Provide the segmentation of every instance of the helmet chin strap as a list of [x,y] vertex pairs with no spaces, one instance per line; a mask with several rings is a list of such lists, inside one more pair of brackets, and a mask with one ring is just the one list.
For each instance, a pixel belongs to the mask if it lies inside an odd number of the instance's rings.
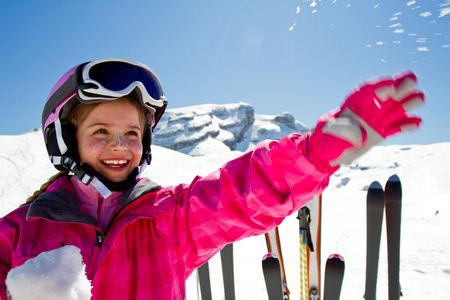
[[99,192],[103,196],[104,192],[106,195],[108,189],[109,193],[108,197],[112,191],[125,191],[136,183],[136,179],[139,172],[139,168],[135,168],[125,180],[119,182],[115,182],[110,180],[90,166],[84,162],[81,166],[82,171],[89,175],[93,178],[90,184],[94,186]]
[[97,177],[93,176],[92,180],[90,184],[100,193],[102,197],[106,199],[107,198],[112,194],[111,190],[107,188],[107,186],[102,183]]
[[81,167],[74,161],[72,157],[68,156],[63,156],[60,162],[62,166],[74,173],[77,178],[86,186],[91,185],[100,193],[103,198],[108,198],[112,193],[110,189],[98,178],[95,176],[90,174],[85,170],[84,165]]
[[152,156],[150,152],[148,153],[147,153],[146,157],[143,162],[138,169],[139,171],[136,177],[136,179],[142,176],[143,173],[147,166],[149,166],[151,162]]
[[75,175],[81,182],[87,186],[91,185],[100,193],[103,198],[108,198],[112,193],[112,191],[124,191],[131,187],[131,186],[135,184],[137,178],[141,175],[145,168],[149,164],[147,158],[139,168],[135,168],[128,177],[124,180],[120,182],[114,182],[110,180],[97,171],[88,164],[84,163],[80,166],[69,156],[63,156],[61,160],[61,165],[63,166],[75,174]]

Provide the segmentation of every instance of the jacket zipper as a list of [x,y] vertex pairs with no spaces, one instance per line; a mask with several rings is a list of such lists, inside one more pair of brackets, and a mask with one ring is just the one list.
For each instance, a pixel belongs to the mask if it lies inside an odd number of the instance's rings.
[[[122,211],[130,204],[134,202],[134,199],[133,201],[129,201],[114,214],[112,218],[104,232],[99,231],[96,227],[97,245],[100,249],[101,248],[103,243],[106,238],[106,236],[115,220]],[[97,209],[98,216],[100,213],[100,206],[102,205],[99,205]],[[100,204],[103,202],[102,196],[99,200]],[[152,193],[155,191],[153,190],[150,192]]]
[[[101,231],[96,228],[97,246],[101,248],[101,247],[106,236],[106,233],[101,232]],[[103,202],[103,197],[100,196],[98,200],[97,213],[98,220],[100,220],[100,215]]]
[[102,232],[96,228],[95,231],[96,231],[97,241],[97,245],[100,249],[106,237],[106,236],[115,220],[121,212],[128,204],[123,207],[120,208],[113,216],[109,224],[104,232]]

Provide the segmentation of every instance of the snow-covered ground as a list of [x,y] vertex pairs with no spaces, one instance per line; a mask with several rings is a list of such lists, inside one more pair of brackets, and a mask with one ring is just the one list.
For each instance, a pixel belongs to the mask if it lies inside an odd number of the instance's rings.
[[[364,291],[365,253],[365,206],[366,190],[372,181],[378,180],[383,186],[390,175],[397,174],[402,181],[403,189],[402,233],[401,242],[401,282],[404,299],[448,299],[450,292],[450,222],[450,142],[430,145],[394,146],[377,147],[351,165],[342,167],[331,179],[329,187],[325,192],[323,205],[322,262],[329,254],[338,253],[345,258],[346,268],[341,299],[362,299]],[[0,136],[0,218],[24,202],[26,198],[56,171],[48,160],[40,130],[16,136]],[[190,180],[197,174],[203,175],[217,168],[224,162],[241,153],[235,152],[208,151],[207,156],[193,157],[160,147],[153,146],[153,164],[144,172],[146,176],[163,185],[168,185]],[[259,236],[235,243],[235,270],[237,299],[267,299],[261,267],[261,259],[266,251],[264,236]],[[299,299],[298,222],[294,215],[287,218],[280,228],[281,239],[286,267],[288,284],[291,291],[291,299]],[[378,287],[378,300],[387,299],[387,271],[385,233],[382,240]],[[210,262],[214,299],[223,299],[220,257],[214,257]],[[196,275],[187,281],[187,299],[197,299]]]

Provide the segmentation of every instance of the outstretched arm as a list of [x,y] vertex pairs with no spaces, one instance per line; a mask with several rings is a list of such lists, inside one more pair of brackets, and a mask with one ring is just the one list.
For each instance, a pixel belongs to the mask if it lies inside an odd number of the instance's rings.
[[188,265],[193,269],[200,265],[226,244],[247,237],[263,233],[280,224],[286,216],[298,210],[316,195],[321,193],[328,184],[330,175],[338,169],[340,164],[350,162],[388,136],[420,125],[421,119],[406,113],[410,108],[423,102],[423,94],[414,90],[416,79],[412,72],[396,78],[385,79],[363,85],[352,93],[338,110],[324,116],[318,123],[314,131],[305,135],[293,134],[279,141],[266,141],[261,143],[253,150],[227,163],[220,169],[202,178],[197,177],[190,186],[181,185],[169,192],[176,197],[179,207],[177,214],[177,231],[181,245],[187,245],[187,253],[191,253]]

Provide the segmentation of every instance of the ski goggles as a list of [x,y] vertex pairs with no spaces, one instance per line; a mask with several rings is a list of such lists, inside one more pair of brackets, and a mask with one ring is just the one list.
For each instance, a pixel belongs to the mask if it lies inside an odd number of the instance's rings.
[[136,90],[140,95],[138,95],[144,106],[154,113],[160,108],[166,105],[167,101],[157,75],[149,68],[143,64],[131,61],[120,59],[102,59],[90,62],[83,67],[81,74],[81,83],[78,87],[78,95],[81,101],[86,103],[113,100],[127,95]]

